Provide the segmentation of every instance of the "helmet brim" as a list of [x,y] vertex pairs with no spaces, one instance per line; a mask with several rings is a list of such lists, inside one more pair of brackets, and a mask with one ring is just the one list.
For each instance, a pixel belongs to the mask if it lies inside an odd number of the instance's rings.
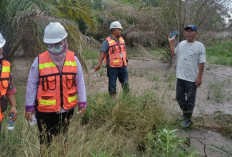
[[52,39],[44,38],[43,41],[44,43],[49,44],[55,44],[60,42],[67,37],[67,33],[63,38]]
[[114,28],[109,28],[112,29],[119,29],[123,30],[123,28],[121,27],[116,27]]

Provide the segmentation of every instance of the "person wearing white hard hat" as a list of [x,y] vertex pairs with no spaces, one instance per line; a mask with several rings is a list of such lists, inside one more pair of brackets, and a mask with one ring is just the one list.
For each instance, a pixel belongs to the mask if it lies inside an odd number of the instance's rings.
[[107,70],[107,75],[109,80],[108,87],[108,91],[112,98],[115,98],[116,94],[116,86],[117,78],[118,78],[122,86],[123,91],[126,93],[129,91],[128,72],[127,67],[128,63],[126,49],[125,41],[121,35],[121,33],[123,29],[121,25],[118,21],[115,21],[110,24],[110,27],[112,34],[104,40],[101,47],[99,60],[97,66],[95,66],[95,71],[98,71],[101,67],[102,62],[104,59]]
[[17,113],[15,96],[14,95],[17,91],[15,87],[12,79],[11,68],[10,69],[11,65],[10,62],[5,59],[5,57],[3,57],[3,46],[5,45],[6,41],[3,37],[1,33],[0,34],[0,134],[1,132],[1,123],[4,116],[3,117],[3,112],[6,111],[7,107],[8,100],[11,106],[11,107],[8,115],[13,114],[13,117],[11,118],[14,122],[17,118]]
[[86,100],[86,92],[83,74],[81,65],[78,59],[73,52],[68,50],[67,33],[64,27],[60,23],[56,22],[52,22],[45,28],[43,42],[47,44],[48,50],[45,52],[40,54],[34,61],[31,67],[27,83],[26,98],[25,116],[27,120],[31,121],[33,116],[35,115],[40,134],[40,143],[50,145],[50,144],[55,136],[61,134],[66,134],[68,129],[69,122],[72,117],[74,112],[74,108],[78,105],[78,113],[84,114],[87,105]]

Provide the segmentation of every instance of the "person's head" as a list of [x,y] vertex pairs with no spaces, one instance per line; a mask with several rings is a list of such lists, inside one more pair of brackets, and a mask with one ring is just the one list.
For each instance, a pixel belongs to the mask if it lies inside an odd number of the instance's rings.
[[3,46],[5,45],[6,41],[3,37],[1,33],[0,34],[0,56],[2,56],[3,50]]
[[64,39],[66,39],[67,35],[68,35],[64,27],[58,22],[51,22],[50,24],[46,26],[44,33],[44,37],[43,39],[44,43],[48,44],[48,48],[49,52],[54,53],[52,54],[57,54],[61,53],[64,48]]
[[188,25],[184,28],[185,32],[185,34],[184,32],[187,41],[190,42],[194,42],[196,38],[197,34],[197,27],[194,25]]
[[111,31],[113,35],[117,37],[121,36],[121,33],[123,29],[120,23],[121,22],[115,21],[111,23],[110,26]]

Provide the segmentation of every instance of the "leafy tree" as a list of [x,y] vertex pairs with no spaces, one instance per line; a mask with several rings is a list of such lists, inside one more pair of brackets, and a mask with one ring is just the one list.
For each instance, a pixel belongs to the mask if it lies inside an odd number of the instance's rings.
[[84,40],[84,37],[79,30],[77,21],[78,19],[82,19],[87,26],[94,30],[95,28],[95,23],[92,17],[92,12],[88,4],[82,0],[78,1],[70,0],[1,0],[0,5],[0,31],[3,35],[6,38],[7,42],[4,48],[7,52],[9,58],[12,59],[15,55],[20,53],[29,56],[33,56],[45,50],[46,50],[46,45],[42,41],[44,29],[49,22],[53,22],[57,21],[62,23],[65,27],[68,33],[68,38],[69,44],[71,49],[75,51],[83,63],[81,55],[81,44]]
[[172,57],[170,54],[169,45],[167,40],[168,34],[175,30],[179,30],[178,42],[182,41],[184,38],[184,27],[188,24],[196,24],[199,28],[200,32],[211,30],[217,30],[223,28],[224,24],[222,15],[227,15],[227,9],[224,4],[229,1],[227,0],[159,0],[135,0],[131,1],[125,0],[110,0],[106,1],[102,1],[103,6],[105,6],[99,15],[103,22],[98,25],[99,30],[98,33],[104,33],[97,36],[107,36],[109,32],[109,25],[111,21],[117,20],[121,22],[124,28],[123,35],[126,39],[127,44],[131,46],[136,45],[147,47],[159,47],[160,52],[164,55],[166,59],[172,63]]

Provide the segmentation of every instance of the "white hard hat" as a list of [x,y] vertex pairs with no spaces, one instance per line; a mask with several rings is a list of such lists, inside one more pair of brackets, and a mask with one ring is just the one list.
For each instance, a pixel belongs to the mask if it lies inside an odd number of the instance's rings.
[[3,37],[1,33],[0,34],[0,48],[1,48],[5,45],[6,41]]
[[64,27],[58,22],[51,22],[50,24],[46,26],[44,33],[44,37],[43,39],[44,43],[51,44],[57,43],[61,41],[66,38],[68,34],[67,33]]
[[118,28],[123,29],[119,21],[115,21],[110,24],[110,29]]

